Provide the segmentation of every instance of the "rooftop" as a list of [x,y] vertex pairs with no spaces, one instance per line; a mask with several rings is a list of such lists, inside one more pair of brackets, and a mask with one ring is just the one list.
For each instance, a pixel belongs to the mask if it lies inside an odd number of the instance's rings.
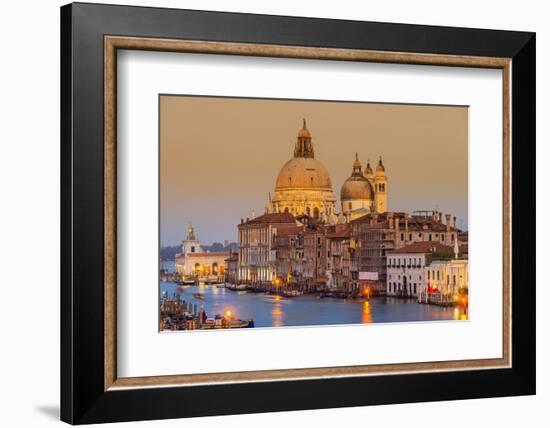
[[388,254],[412,254],[416,253],[423,254],[437,252],[452,252],[454,251],[452,247],[444,245],[437,241],[425,241],[423,242],[417,242],[403,247],[395,250],[389,251]]
[[273,224],[282,223],[295,224],[296,222],[294,216],[290,213],[267,213],[252,219],[249,219],[240,224]]

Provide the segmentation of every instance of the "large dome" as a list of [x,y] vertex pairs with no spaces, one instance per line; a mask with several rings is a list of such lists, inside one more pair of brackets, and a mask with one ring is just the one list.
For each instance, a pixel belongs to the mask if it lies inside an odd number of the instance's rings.
[[282,190],[299,189],[313,189],[332,190],[331,180],[328,172],[321,162],[312,157],[294,157],[284,164],[279,173],[276,182],[276,191]]

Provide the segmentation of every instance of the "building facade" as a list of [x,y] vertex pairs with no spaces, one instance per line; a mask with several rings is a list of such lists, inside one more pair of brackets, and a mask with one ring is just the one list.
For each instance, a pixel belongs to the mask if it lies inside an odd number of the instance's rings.
[[229,257],[225,259],[225,282],[232,284],[236,284],[238,280],[238,252],[231,252]]
[[421,289],[418,298],[419,302],[432,303],[454,303],[463,299],[467,299],[469,275],[468,266],[468,259],[456,259],[446,260],[434,260],[426,267],[426,284]]
[[343,224],[341,225],[330,226],[327,228],[326,239],[327,258],[326,267],[326,288],[330,290],[343,291],[352,292],[354,284],[351,277],[350,265],[351,255],[350,240],[351,236],[349,224]]
[[386,292],[388,296],[392,296],[414,298],[418,298],[422,290],[424,290],[427,279],[426,269],[432,258],[434,253],[447,255],[452,252],[452,248],[448,246],[443,245],[438,241],[426,241],[407,245],[399,249],[388,252],[387,257],[387,277]]
[[255,286],[268,285],[277,277],[275,260],[276,262],[275,238],[278,228],[282,228],[297,225],[296,219],[292,214],[283,212],[284,213],[267,213],[261,216],[251,219],[242,220],[238,227],[238,282]]
[[457,230],[452,222],[450,214],[445,216],[446,224],[441,223],[442,215],[436,211],[417,213],[410,217],[407,213],[389,212],[381,214],[370,214],[351,221],[351,236],[354,241],[355,249],[351,266],[353,279],[359,281],[359,277],[366,274],[375,274],[378,279],[373,284],[375,293],[386,294],[387,284],[387,268],[386,257],[388,252],[398,249],[416,242],[436,241],[443,245],[453,246],[457,239]]
[[193,279],[201,281],[221,282],[225,280],[225,259],[229,256],[229,252],[208,252],[203,250],[196,236],[193,226],[189,225],[187,229],[187,234],[186,239],[182,241],[181,248],[181,253],[177,254],[175,260],[175,267],[176,271],[184,279]]

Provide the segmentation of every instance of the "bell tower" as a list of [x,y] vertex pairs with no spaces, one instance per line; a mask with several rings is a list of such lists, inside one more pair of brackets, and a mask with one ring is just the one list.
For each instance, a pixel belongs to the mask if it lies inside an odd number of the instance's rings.
[[203,252],[199,241],[196,237],[194,228],[190,222],[187,231],[187,235],[186,239],[182,241],[181,250],[181,254],[185,255],[191,253],[198,253]]
[[387,212],[387,177],[385,172],[385,168],[383,163],[381,155],[375,172],[374,179],[374,183],[375,197],[374,201],[375,205],[375,212],[380,213]]

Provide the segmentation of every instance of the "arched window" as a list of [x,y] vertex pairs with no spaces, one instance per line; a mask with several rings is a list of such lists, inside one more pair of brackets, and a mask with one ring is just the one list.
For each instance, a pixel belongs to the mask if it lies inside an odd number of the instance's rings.
[[285,207],[284,210],[285,213],[288,213],[289,212],[289,208],[287,207]]
[[315,219],[319,219],[319,209],[316,207],[314,207],[313,214]]
[[306,213],[309,217],[311,214],[310,207],[306,207]]

